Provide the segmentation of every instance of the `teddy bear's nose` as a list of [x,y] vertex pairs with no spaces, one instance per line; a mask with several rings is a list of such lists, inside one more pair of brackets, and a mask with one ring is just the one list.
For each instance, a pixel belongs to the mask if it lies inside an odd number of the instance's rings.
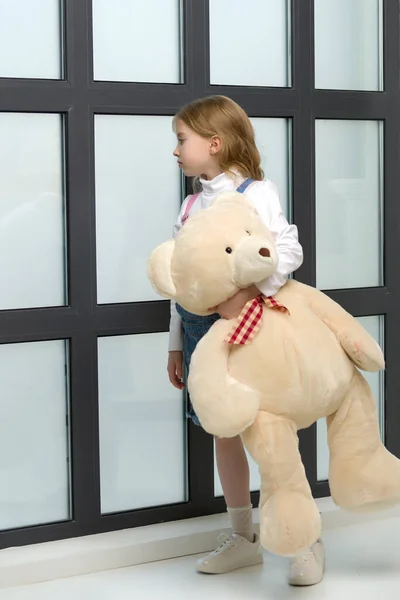
[[259,250],[259,254],[264,257],[270,257],[270,252],[268,248],[264,248],[264,247]]

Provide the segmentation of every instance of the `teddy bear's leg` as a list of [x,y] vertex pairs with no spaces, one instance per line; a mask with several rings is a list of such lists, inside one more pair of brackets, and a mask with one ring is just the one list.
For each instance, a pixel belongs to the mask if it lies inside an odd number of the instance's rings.
[[387,507],[400,502],[400,461],[387,450],[381,442],[376,407],[372,391],[361,373],[354,369],[354,375],[350,390],[340,409],[327,419],[328,425],[328,437],[330,449],[330,486],[332,496],[336,504],[349,510],[360,511],[370,511]]
[[321,528],[321,519],[307,480],[298,447],[297,429],[294,422],[279,416],[260,411],[251,427],[242,434],[242,438],[248,450],[259,466],[261,478],[260,501],[260,524],[261,544],[268,550],[281,556],[293,556],[314,544],[320,536]]

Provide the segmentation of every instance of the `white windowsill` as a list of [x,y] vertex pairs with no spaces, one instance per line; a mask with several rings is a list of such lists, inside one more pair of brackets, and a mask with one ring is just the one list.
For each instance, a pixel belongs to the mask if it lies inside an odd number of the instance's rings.
[[[30,584],[146,563],[206,552],[215,548],[217,533],[229,531],[228,517],[224,514],[107,533],[18,548],[12,548],[0,551],[0,588]],[[351,514],[338,509],[329,497],[317,501],[322,517],[324,530],[343,527],[360,523],[400,516],[400,507],[373,514]],[[254,510],[256,522],[258,519],[258,511]]]

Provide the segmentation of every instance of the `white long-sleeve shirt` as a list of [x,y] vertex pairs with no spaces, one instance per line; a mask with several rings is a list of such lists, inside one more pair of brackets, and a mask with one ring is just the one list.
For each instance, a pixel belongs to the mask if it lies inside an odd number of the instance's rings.
[[[269,278],[256,285],[265,296],[274,296],[286,282],[289,275],[299,268],[303,260],[302,248],[298,240],[298,233],[296,225],[290,225],[283,214],[276,187],[271,181],[256,181],[243,193],[254,205],[258,214],[275,238],[275,242],[279,260],[276,272]],[[216,197],[224,191],[235,191],[245,178],[239,176],[233,177],[223,173],[210,181],[201,179],[202,191],[197,198],[190,211],[191,216],[204,209],[208,208]],[[169,351],[182,350],[182,329],[181,316],[176,312],[175,302],[171,301],[170,335],[169,340]],[[180,213],[173,229],[174,238],[182,226],[182,219],[190,196],[183,202]]]

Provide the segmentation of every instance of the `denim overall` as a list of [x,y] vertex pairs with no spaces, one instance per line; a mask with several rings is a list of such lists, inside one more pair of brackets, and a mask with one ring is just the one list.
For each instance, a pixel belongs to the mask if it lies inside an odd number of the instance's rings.
[[[191,357],[199,341],[210,329],[215,322],[220,318],[218,314],[214,314],[206,316],[198,316],[187,311],[177,304],[176,309],[182,320],[183,334],[183,350],[187,372],[189,372]],[[191,404],[189,404],[189,410],[186,416],[191,419],[195,425],[201,425],[199,420]],[[244,193],[247,188],[253,183],[253,179],[247,179],[235,190],[239,193]]]

